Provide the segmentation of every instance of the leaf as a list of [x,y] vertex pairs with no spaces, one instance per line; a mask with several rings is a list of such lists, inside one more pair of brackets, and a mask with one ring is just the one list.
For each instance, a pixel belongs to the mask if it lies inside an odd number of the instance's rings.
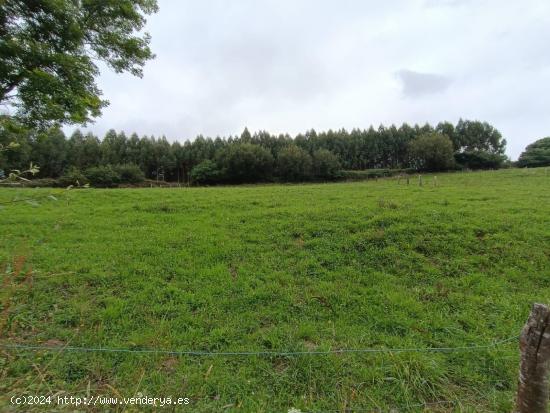
[[31,161],[28,171],[30,173],[33,175],[35,175],[40,172],[40,168],[36,165],[34,165]]
[[50,194],[48,197],[50,199],[54,201],[58,201],[58,198],[57,198],[53,195]]
[[26,203],[34,207],[37,207],[41,205],[37,202],[33,200],[26,200]]

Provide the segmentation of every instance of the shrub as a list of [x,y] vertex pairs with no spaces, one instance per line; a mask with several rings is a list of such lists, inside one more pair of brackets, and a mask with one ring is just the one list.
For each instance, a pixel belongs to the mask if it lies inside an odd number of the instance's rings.
[[289,145],[280,150],[277,159],[277,174],[283,181],[302,181],[311,179],[312,175],[313,164],[311,156],[303,149],[295,145]]
[[86,169],[84,174],[89,181],[92,186],[99,187],[116,187],[120,181],[120,176],[116,170],[112,166],[108,165],[106,166],[99,166],[93,167]]
[[471,169],[497,169],[501,168],[507,159],[505,155],[492,153],[484,151],[471,151],[467,152],[461,152],[454,155],[455,160],[461,167]]
[[324,149],[320,149],[315,151],[313,155],[313,162],[314,174],[317,178],[324,179],[335,179],[341,176],[341,166],[340,162],[338,158],[335,154],[328,150]]
[[85,185],[89,183],[89,181],[83,173],[78,169],[73,167],[68,170],[58,179],[59,185],[64,187],[75,186],[81,186]]
[[143,172],[137,165],[133,164],[121,164],[123,165],[118,165],[114,167],[115,172],[120,176],[119,183],[129,183],[134,184],[143,182],[145,180],[145,176]]
[[221,167],[223,179],[229,182],[236,183],[256,182],[268,180],[272,176],[273,164],[273,158],[270,152],[258,145],[243,143],[235,143],[227,146],[219,151],[216,155],[216,162]]
[[535,167],[550,166],[550,137],[546,137],[535,142],[527,146],[525,150],[520,156],[518,162],[518,166],[523,167]]
[[221,173],[216,163],[210,160],[204,160],[192,169],[190,175],[192,182],[198,184],[213,184],[218,183],[221,179]]
[[429,133],[421,136],[411,142],[410,146],[410,150],[413,162],[419,170],[434,171],[446,170],[452,168],[454,164],[453,154],[454,150],[452,141],[448,136],[436,133]]

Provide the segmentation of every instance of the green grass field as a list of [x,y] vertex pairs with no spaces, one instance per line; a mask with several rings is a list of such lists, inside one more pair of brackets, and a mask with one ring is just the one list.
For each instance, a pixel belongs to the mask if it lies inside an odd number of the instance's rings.
[[[438,187],[428,175],[420,188],[415,178],[409,186],[394,179],[354,183],[165,189],[76,190],[36,206],[25,203],[3,205],[0,214],[0,269],[2,276],[0,323],[0,343],[64,347],[191,350],[210,352],[255,351],[315,351],[370,348],[423,348],[485,345],[519,335],[533,302],[550,302],[550,175],[543,169],[438,175]],[[130,397],[138,393],[159,397],[190,397],[191,405],[167,410],[201,412],[287,412],[291,407],[307,412],[429,411],[511,412],[517,377],[518,347],[516,339],[493,348],[451,352],[402,352],[313,355],[236,355],[182,356],[165,354],[19,350],[0,348],[0,411],[16,410],[8,400],[15,394],[105,395]],[[14,198],[49,194],[48,189],[24,190],[1,189],[0,203]],[[80,407],[80,411],[106,411],[105,407]],[[21,412],[41,408],[27,405]]]

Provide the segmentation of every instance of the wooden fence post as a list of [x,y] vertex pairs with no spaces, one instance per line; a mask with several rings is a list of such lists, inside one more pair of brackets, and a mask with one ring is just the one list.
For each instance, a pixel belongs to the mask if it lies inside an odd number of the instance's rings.
[[520,347],[521,355],[519,379],[515,413],[548,413],[550,359],[550,311],[548,307],[542,304],[534,304],[528,319],[521,333],[520,340]]

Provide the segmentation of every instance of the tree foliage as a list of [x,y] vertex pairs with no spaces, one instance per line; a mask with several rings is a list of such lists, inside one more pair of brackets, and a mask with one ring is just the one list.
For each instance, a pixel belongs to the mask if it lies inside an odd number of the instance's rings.
[[81,170],[73,166],[72,165],[58,180],[59,184],[63,187],[67,187],[71,186],[78,187],[83,186],[89,184],[89,180],[88,179]]
[[190,177],[192,182],[197,184],[206,185],[218,183],[222,177],[221,171],[219,169],[217,164],[213,160],[206,159],[194,167],[191,172]]
[[117,186],[121,182],[121,178],[119,173],[110,165],[101,165],[88,168],[84,171],[84,175],[90,184],[96,187],[104,187],[108,188]]
[[[41,166],[38,178],[59,178],[72,168],[83,171],[99,166],[134,165],[148,179],[204,184],[274,181],[328,180],[343,176],[341,171],[381,170],[418,168],[427,169],[445,169],[452,166],[452,154],[461,168],[499,168],[506,158],[499,152],[504,140],[492,144],[497,133],[493,127],[467,127],[470,135],[468,146],[460,146],[455,127],[449,123],[441,123],[435,127],[430,126],[406,125],[374,128],[318,132],[311,130],[293,137],[287,134],[275,135],[262,131],[251,134],[248,130],[237,136],[211,138],[199,136],[192,141],[170,142],[164,137],[129,135],[111,130],[101,139],[90,133],[84,134],[77,130],[68,139],[59,127],[40,130],[12,126],[0,127],[0,145],[6,146],[15,141],[17,147],[0,153],[0,169],[6,171],[27,169],[31,160]],[[474,139],[473,133],[477,129],[482,135]],[[490,150],[475,150],[477,146]]]
[[498,153],[493,153],[485,151],[467,151],[455,153],[454,158],[458,164],[468,169],[500,169],[508,159],[505,155]]
[[282,149],[278,154],[276,163],[278,176],[285,181],[305,181],[311,179],[313,164],[311,155],[303,149],[293,144]]
[[341,170],[341,165],[338,157],[331,152],[325,149],[319,149],[313,153],[313,172],[314,176],[320,179],[333,179],[338,178]]
[[498,130],[486,122],[464,120],[460,119],[454,130],[453,134],[448,136],[453,140],[455,150],[462,152],[484,152],[494,154],[504,154],[506,145],[506,141]]
[[240,183],[259,182],[267,180],[271,177],[273,168],[273,158],[270,152],[260,146],[249,143],[234,143],[217,152],[216,161],[221,168],[223,175],[228,182],[233,183]]
[[452,167],[454,162],[453,157],[453,145],[451,139],[445,135],[434,133],[423,135],[411,142],[411,156],[416,167],[421,170],[432,171],[437,171],[446,170]]
[[550,166],[550,137],[546,137],[535,142],[527,146],[525,150],[520,156],[518,162],[518,166],[523,167],[533,167]]
[[145,181],[145,176],[141,169],[135,164],[127,163],[129,164],[124,164],[116,165],[114,169],[118,174],[120,178],[120,183],[125,183],[136,184]]
[[141,77],[143,65],[154,56],[149,47],[150,36],[143,32],[146,21],[145,16],[157,12],[157,0],[72,0],[38,1],[10,0],[0,2],[0,102],[13,108],[18,119],[33,125],[50,126],[54,123],[80,124],[98,116],[107,102],[101,98],[101,92],[95,82],[99,69],[96,62],[100,61],[118,73],[127,72]]

